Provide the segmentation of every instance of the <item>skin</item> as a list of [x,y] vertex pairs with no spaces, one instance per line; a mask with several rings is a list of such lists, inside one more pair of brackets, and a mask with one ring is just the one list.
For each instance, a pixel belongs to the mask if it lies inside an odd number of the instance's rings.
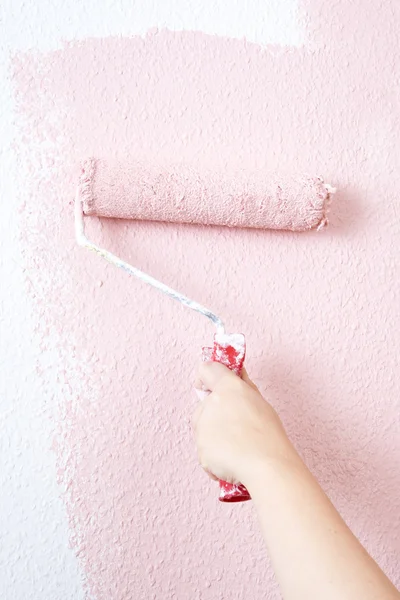
[[244,371],[241,379],[219,363],[200,363],[195,386],[202,398],[193,419],[194,430],[200,464],[213,479],[220,479],[233,483],[242,482],[250,492],[257,511],[264,538],[285,600],[308,600],[314,597],[323,600],[400,600],[400,594],[352,533],[303,462],[288,438],[277,414]]

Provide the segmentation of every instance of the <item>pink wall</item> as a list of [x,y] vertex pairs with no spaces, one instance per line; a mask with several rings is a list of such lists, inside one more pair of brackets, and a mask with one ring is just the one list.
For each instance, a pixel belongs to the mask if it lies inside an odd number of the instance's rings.
[[191,391],[193,371],[201,346],[214,335],[208,323],[74,245],[72,202],[79,158],[90,154],[123,156],[126,151],[147,158],[172,156],[201,165],[225,164],[314,171],[339,188],[332,211],[331,227],[319,234],[292,234],[92,220],[90,228],[93,237],[131,262],[212,307],[224,318],[229,328],[247,333],[248,369],[282,417],[293,440],[345,518],[392,579],[400,585],[398,565],[400,524],[399,310],[400,291],[399,158],[399,7],[397,2],[317,2],[303,0],[301,18],[309,39],[306,47],[284,50],[198,33],[150,32],[146,37],[89,39],[47,54],[21,53],[13,61],[21,132],[18,149],[24,181],[21,233],[29,290],[35,301],[37,325],[44,350],[52,349],[58,357],[55,367],[39,366],[45,389],[56,367],[59,403],[55,426],[59,476],[69,514],[72,543],[84,568],[88,588],[97,600],[169,598],[270,600],[280,598],[255,521],[251,504],[228,506],[217,503],[217,492],[196,465],[189,423],[195,400]]

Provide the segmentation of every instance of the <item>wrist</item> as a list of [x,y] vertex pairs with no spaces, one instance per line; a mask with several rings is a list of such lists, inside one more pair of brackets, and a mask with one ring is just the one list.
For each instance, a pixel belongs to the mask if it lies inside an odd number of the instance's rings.
[[248,462],[241,478],[242,483],[245,485],[253,499],[269,490],[274,486],[277,480],[295,473],[302,469],[306,468],[302,460],[290,441],[286,438],[281,445],[272,452],[265,451],[253,456]]

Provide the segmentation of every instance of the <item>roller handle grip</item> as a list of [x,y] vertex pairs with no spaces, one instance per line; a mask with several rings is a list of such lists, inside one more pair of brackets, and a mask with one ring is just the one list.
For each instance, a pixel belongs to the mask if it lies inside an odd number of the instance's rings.
[[[241,375],[245,356],[245,337],[241,334],[235,334],[231,335],[223,334],[216,334],[214,338],[214,343],[212,348],[207,347],[203,349],[202,357],[204,361],[214,361],[222,363],[239,376]],[[220,480],[219,483],[219,500],[222,502],[242,502],[252,499],[245,486],[239,483],[233,484]]]

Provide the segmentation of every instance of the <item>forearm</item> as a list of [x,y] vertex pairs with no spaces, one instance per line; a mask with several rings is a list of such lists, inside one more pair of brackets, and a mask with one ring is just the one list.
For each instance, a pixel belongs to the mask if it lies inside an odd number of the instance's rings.
[[199,406],[195,420],[195,430],[200,462],[206,471],[225,481],[241,481],[249,490],[258,512],[265,539],[285,600],[400,600],[400,595],[350,531],[291,445],[276,413],[264,399],[243,370],[241,379],[219,363],[201,363],[196,388],[212,391]]
[[313,598],[321,600],[399,600],[400,595],[348,528],[338,513],[295,451],[288,453],[289,457],[266,461],[256,468],[245,483],[251,494],[257,510],[265,539],[285,600],[309,600]]

